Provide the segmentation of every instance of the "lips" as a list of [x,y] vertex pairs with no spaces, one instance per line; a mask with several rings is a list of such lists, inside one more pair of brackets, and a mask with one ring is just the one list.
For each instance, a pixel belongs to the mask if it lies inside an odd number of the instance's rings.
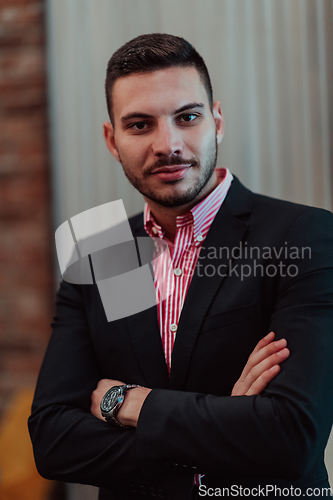
[[189,164],[185,165],[175,165],[168,167],[162,167],[151,173],[155,176],[159,179],[165,182],[178,180],[183,178],[191,167],[191,166],[192,165]]

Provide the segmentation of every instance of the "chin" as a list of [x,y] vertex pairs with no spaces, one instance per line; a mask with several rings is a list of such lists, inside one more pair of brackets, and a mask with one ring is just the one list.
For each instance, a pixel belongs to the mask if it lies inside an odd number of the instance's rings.
[[191,203],[197,197],[201,190],[197,191],[197,190],[190,191],[192,192],[188,192],[170,195],[161,196],[157,196],[156,193],[141,193],[145,196],[156,203],[164,207],[173,208],[179,207]]

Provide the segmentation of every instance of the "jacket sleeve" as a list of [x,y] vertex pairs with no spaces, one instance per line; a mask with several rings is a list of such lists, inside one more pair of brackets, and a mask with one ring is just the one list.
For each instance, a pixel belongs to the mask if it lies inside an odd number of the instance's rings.
[[40,372],[32,408],[32,413],[28,422],[35,455],[36,464],[40,474],[47,478],[73,482],[85,483],[99,486],[108,487],[120,472],[124,475],[135,472],[138,468],[134,432],[110,426],[90,414],[90,397],[100,378],[99,370],[92,345],[88,333],[80,287],[63,282],[58,293],[57,310],[53,333]]
[[63,282],[58,293],[57,309],[52,336],[40,371],[31,413],[28,423],[33,446],[37,469],[42,476],[49,479],[93,485],[107,490],[109,497],[124,500],[135,498],[140,490],[148,492],[149,488],[163,496],[165,489],[174,489],[176,499],[183,500],[191,489],[193,474],[174,481],[165,481],[159,476],[143,475],[137,455],[135,430],[118,428],[96,418],[90,413],[91,394],[102,377],[90,337],[86,319],[81,287]]
[[[251,476],[272,477],[295,480],[305,475],[323,454],[332,424],[333,404],[333,215],[329,212],[317,209],[307,209],[293,224],[288,233],[288,243],[290,247],[310,247],[312,257],[297,260],[298,274],[291,268],[289,275],[279,277],[273,314],[271,316],[270,329],[276,333],[277,338],[286,337],[291,354],[278,376],[271,381],[264,392],[256,396],[222,397],[195,393],[153,389],[146,399],[140,414],[137,430],[138,454],[143,465],[150,471],[165,465],[181,464],[184,468],[195,465],[201,473],[234,477]],[[296,263],[287,257],[286,266]]]

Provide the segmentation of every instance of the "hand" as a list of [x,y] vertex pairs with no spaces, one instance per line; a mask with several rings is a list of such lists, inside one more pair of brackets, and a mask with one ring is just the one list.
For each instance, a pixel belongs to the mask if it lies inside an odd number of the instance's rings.
[[151,389],[144,387],[140,387],[129,390],[126,394],[125,400],[116,416],[117,420],[121,422],[123,425],[128,426],[136,427],[142,406]]
[[[145,399],[151,390],[151,389],[143,387],[140,387],[131,389],[126,393],[124,402],[116,415],[117,420],[124,425],[136,427],[139,415]],[[98,418],[105,421],[101,414],[100,408],[100,404],[105,394],[111,387],[123,385],[126,384],[118,380],[108,379],[103,379],[98,382],[98,384],[91,396],[91,413]]]
[[235,384],[232,391],[231,396],[252,395],[258,395],[265,389],[267,385],[280,371],[280,363],[289,357],[290,351],[286,347],[287,341],[284,339],[274,342],[275,332],[270,332],[267,336],[261,339],[249,357],[241,376]]

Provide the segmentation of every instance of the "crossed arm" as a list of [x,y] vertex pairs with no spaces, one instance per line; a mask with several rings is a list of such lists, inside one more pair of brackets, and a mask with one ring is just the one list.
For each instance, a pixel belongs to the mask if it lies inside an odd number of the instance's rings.
[[[254,395],[258,395],[265,389],[267,385],[280,371],[280,363],[289,357],[290,351],[286,348],[287,342],[284,338],[274,342],[275,334],[271,331],[267,336],[261,339],[251,354],[240,377],[235,384],[232,391],[231,396]],[[117,418],[123,425],[136,427],[142,406],[151,389],[144,387],[139,387],[131,390],[127,393],[123,404],[117,414]],[[102,399],[104,395],[111,387],[124,384],[125,383],[118,380],[106,379],[101,379],[91,397],[92,402],[91,407],[91,413],[103,421],[104,419],[101,414],[100,405]]]
[[[332,423],[333,407],[332,351],[333,347],[333,270],[332,251],[333,215],[311,211],[297,221],[290,234],[290,244],[311,245],[313,258],[305,262],[299,261],[300,271],[297,277],[280,280],[270,324],[271,330],[287,338],[292,355],[279,374],[279,361],[272,364],[273,370],[260,364],[258,353],[271,344],[273,351],[267,358],[285,350],[285,345],[274,351],[273,334],[258,344],[231,394],[251,396],[240,398],[164,389],[134,389],[129,392],[118,418],[135,425],[140,415],[136,431],[106,424],[91,413],[91,393],[99,411],[99,402],[106,391],[119,380],[109,380],[106,388],[100,379],[107,373],[125,373],[121,380],[140,383],[143,379],[139,364],[126,371],[118,361],[118,352],[127,354],[130,343],[117,324],[105,344],[104,337],[108,333],[98,320],[99,303],[92,289],[64,284],[61,289],[55,328],[41,372],[29,424],[38,468],[44,477],[94,485],[104,488],[121,489],[119,477],[127,484],[136,476],[140,478],[147,474],[163,479],[163,461],[182,461],[210,474],[245,474],[256,477],[259,470],[262,477],[302,478],[320,463]],[[169,473],[164,477],[172,492],[180,489],[180,478]],[[182,484],[191,488],[191,477],[185,475]],[[136,376],[129,381],[126,375],[136,370]],[[119,498],[131,498],[120,489]],[[264,394],[258,394],[270,382]],[[118,351],[112,349],[117,341]],[[109,371],[110,359],[114,366]],[[171,485],[174,476],[177,484]]]

